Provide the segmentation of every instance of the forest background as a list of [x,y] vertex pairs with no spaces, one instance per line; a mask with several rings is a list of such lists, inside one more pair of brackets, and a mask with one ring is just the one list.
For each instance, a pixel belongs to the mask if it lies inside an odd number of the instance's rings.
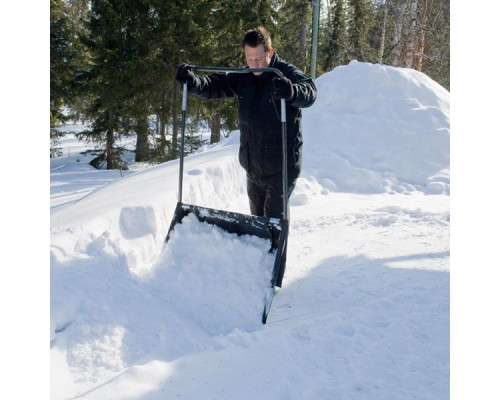
[[[91,164],[97,168],[127,169],[119,139],[132,135],[136,136],[135,161],[158,163],[177,158],[179,154],[181,86],[174,80],[177,67],[183,62],[199,65],[237,67],[245,65],[240,41],[246,30],[262,25],[270,31],[274,48],[280,56],[310,75],[310,63],[313,1],[307,0],[142,0],[50,0],[50,157],[61,155],[59,140],[64,131],[61,127],[69,120],[84,122],[89,127],[78,135],[83,139],[96,145]],[[423,72],[449,90],[450,86],[450,0],[322,0],[321,5],[316,77],[352,60],[412,68]],[[192,152],[205,143],[200,131],[210,131],[210,143],[219,142],[220,136],[238,128],[237,104],[231,100],[212,102],[189,98],[186,152]]]

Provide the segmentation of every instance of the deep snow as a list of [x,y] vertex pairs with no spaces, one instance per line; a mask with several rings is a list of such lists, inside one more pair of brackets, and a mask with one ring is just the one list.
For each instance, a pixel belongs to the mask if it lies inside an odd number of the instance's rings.
[[[78,398],[111,399],[201,398],[208,399],[449,399],[450,324],[449,304],[449,93],[423,74],[411,70],[354,62],[317,78],[318,100],[312,108],[304,110],[303,128],[304,134],[303,171],[291,200],[291,226],[288,261],[283,287],[278,291],[266,326],[248,320],[253,304],[244,304],[253,289],[233,280],[227,286],[211,279],[219,265],[213,231],[204,232],[211,240],[192,241],[190,253],[182,243],[180,252],[162,246],[176,202],[178,165],[176,161],[138,171],[139,165],[122,177],[115,171],[95,171],[77,153],[51,161],[51,395],[52,399]],[[248,213],[244,174],[237,162],[238,132],[233,132],[228,139],[185,158],[185,200],[194,204]],[[238,239],[231,243],[239,256],[233,258],[236,266],[249,259],[250,243]],[[225,296],[235,298],[237,308],[248,307],[249,313],[228,309],[219,295],[222,288]],[[261,274],[245,276],[245,282],[257,283]]]

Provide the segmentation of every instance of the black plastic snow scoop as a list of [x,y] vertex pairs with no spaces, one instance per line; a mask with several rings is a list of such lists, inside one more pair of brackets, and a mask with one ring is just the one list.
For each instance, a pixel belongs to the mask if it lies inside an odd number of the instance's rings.
[[[187,102],[187,83],[183,83],[181,144],[179,178],[178,201],[172,221],[166,239],[168,241],[177,224],[181,224],[184,217],[189,214],[194,214],[200,222],[205,222],[217,226],[230,233],[240,235],[251,235],[270,240],[271,245],[269,252],[275,254],[275,260],[272,269],[271,279],[267,288],[263,306],[262,323],[265,324],[270,310],[276,286],[281,286],[285,269],[288,232],[288,196],[283,196],[283,219],[254,216],[219,210],[183,203],[182,199],[185,131]],[[287,145],[285,99],[281,99],[282,145],[282,169],[283,193],[288,193],[287,161],[286,151]],[[191,69],[203,72],[222,73],[238,73],[271,72],[283,77],[282,72],[274,68],[230,68],[212,67],[190,66]]]

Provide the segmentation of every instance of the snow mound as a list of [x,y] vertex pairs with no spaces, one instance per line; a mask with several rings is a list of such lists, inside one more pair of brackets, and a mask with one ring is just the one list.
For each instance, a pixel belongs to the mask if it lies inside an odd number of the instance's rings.
[[274,254],[269,252],[271,242],[254,236],[230,234],[213,225],[199,222],[195,215],[191,214],[183,218],[182,223],[176,225],[174,230],[155,270],[155,280],[161,287],[166,301],[179,313],[197,322],[211,335],[230,332],[235,328],[254,330],[260,326],[266,290],[271,278],[272,269],[274,264]]
[[429,194],[449,194],[450,135],[449,130],[449,92],[424,74],[413,70],[353,61],[349,65],[339,67],[315,80],[319,94],[313,108],[304,110],[303,117],[304,144],[302,177],[307,181],[298,186],[298,193],[308,192],[316,182],[323,191],[362,193],[409,192],[417,190]]

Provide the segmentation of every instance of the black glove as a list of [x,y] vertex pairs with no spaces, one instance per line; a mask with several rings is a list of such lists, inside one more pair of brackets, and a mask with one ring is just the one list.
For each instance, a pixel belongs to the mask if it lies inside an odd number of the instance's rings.
[[285,77],[281,78],[274,78],[272,81],[274,88],[272,94],[273,98],[278,99],[286,98],[284,100],[291,100],[294,95],[294,90],[292,82],[288,78]]
[[188,85],[191,85],[195,83],[195,75],[188,64],[184,63],[179,66],[179,67],[177,71],[175,79],[180,83],[183,84],[187,82]]

